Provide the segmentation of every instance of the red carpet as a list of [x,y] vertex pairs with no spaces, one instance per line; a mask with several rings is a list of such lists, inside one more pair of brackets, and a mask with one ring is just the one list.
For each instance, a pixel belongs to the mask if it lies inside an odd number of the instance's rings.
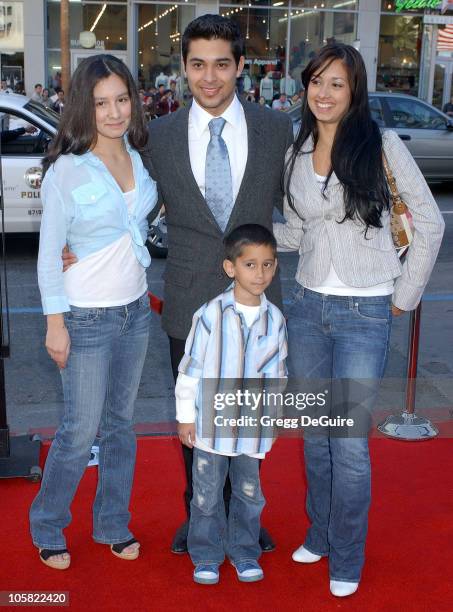
[[304,483],[300,440],[281,439],[263,465],[263,486],[267,499],[264,522],[277,541],[278,551],[262,556],[265,580],[255,584],[240,584],[229,564],[223,564],[220,585],[207,587],[192,583],[192,567],[189,557],[172,555],[169,550],[172,534],[183,518],[183,474],[179,443],[171,438],[140,438],[132,507],[132,530],[142,543],[142,555],[138,561],[128,562],[115,558],[105,546],[95,544],[90,537],[91,516],[90,510],[95,488],[96,468],[88,468],[73,506],[73,521],[66,533],[73,560],[70,570],[59,572],[46,568],[40,561],[29,538],[27,512],[38,486],[20,479],[0,481],[0,513],[4,528],[0,566],[0,591],[69,591],[71,610],[169,611],[174,610],[213,611],[239,611],[288,610],[313,611],[348,610],[364,612],[385,611],[447,611],[453,608],[453,456],[451,439],[441,439],[420,443],[409,443],[380,439],[371,440],[373,468],[373,498],[367,549],[367,561],[359,591],[352,597],[342,600],[330,596],[326,560],[308,567],[292,562],[291,551],[302,543],[307,521],[304,510]]

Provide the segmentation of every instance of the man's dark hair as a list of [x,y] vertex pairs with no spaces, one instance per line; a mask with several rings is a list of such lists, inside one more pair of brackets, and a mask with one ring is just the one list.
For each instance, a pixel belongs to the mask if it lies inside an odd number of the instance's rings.
[[204,39],[206,40],[219,39],[231,42],[231,48],[237,67],[241,57],[244,53],[244,41],[239,27],[237,23],[230,19],[217,14],[207,14],[197,18],[190,22],[183,33],[182,42],[182,52],[184,64],[186,64],[190,42],[197,39]]
[[264,226],[256,224],[244,224],[231,231],[224,239],[224,244],[225,258],[234,263],[236,259],[242,255],[243,247],[251,245],[263,245],[271,247],[275,257],[277,250],[277,243],[275,238],[272,233]]
[[42,84],[40,83],[36,83],[38,84],[35,84],[34,88],[36,89],[38,87],[42,87]]

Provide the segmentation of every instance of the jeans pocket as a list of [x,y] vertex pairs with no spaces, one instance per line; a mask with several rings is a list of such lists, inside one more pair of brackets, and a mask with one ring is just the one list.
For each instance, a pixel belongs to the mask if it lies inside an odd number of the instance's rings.
[[148,289],[138,300],[139,301],[139,305],[141,308],[145,308],[150,309],[150,301],[148,293]]
[[86,308],[72,307],[71,311],[64,314],[65,323],[70,325],[74,325],[86,327],[92,325],[99,319],[100,313],[100,308]]
[[391,304],[390,300],[370,301],[363,300],[354,302],[354,312],[359,318],[371,321],[386,323],[389,322],[391,313]]

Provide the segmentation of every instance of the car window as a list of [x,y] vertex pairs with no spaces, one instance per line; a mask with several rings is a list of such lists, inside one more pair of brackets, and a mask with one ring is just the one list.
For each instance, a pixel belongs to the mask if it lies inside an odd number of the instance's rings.
[[386,101],[389,107],[393,121],[393,127],[397,128],[420,129],[446,129],[446,123],[445,118],[434,110],[419,101],[395,97],[387,97]]
[[44,107],[41,103],[31,100],[23,107],[34,115],[38,116],[38,118],[42,119],[48,124],[52,126],[57,129],[60,119],[60,115],[50,108]]
[[378,97],[373,97],[369,99],[369,104],[372,117],[376,122],[379,127],[385,127],[385,123],[383,110],[380,98]]
[[0,112],[0,118],[1,140],[1,153],[5,156],[38,156],[44,154],[47,148],[50,136],[41,130],[41,128],[18,114]]

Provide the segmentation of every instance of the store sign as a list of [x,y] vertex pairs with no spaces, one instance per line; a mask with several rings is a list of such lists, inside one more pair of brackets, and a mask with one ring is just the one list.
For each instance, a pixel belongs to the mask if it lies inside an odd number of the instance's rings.
[[269,65],[276,65],[280,62],[281,64],[280,60],[274,59],[245,59],[245,64],[264,65],[262,66]]
[[[76,48],[83,48],[83,44],[82,46],[80,39],[71,39],[70,44],[71,42],[71,48],[75,49]],[[96,49],[100,49],[104,50],[105,48],[105,41],[103,40],[96,40],[95,47]]]
[[443,0],[396,0],[395,7],[396,12],[419,9],[434,9],[440,6]]

